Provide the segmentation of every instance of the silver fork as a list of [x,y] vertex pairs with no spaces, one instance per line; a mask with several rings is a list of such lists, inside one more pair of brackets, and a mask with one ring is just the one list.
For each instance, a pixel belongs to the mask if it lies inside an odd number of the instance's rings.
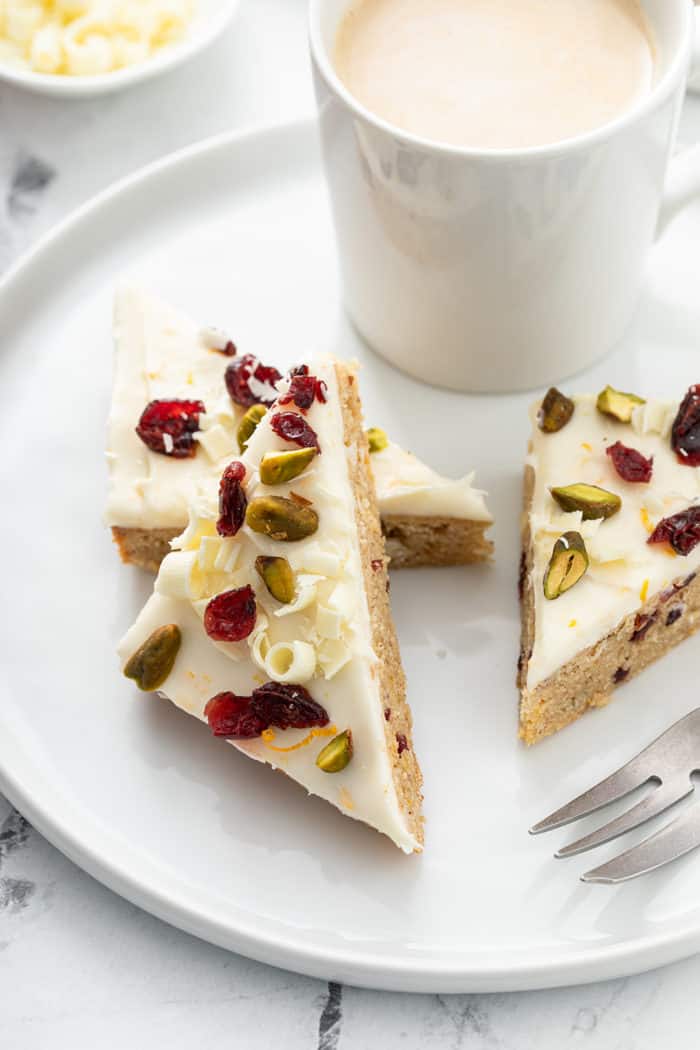
[[[612,840],[660,814],[693,792],[692,774],[700,770],[700,707],[678,721],[627,764],[531,828],[530,833],[534,835],[561,827],[590,814],[647,784],[656,783],[655,789],[627,811],[595,831],[558,850],[554,857],[564,858],[573,856]],[[700,846],[700,805],[694,804],[651,836],[607,863],[580,876],[584,882],[616,884],[650,872],[684,855]]]

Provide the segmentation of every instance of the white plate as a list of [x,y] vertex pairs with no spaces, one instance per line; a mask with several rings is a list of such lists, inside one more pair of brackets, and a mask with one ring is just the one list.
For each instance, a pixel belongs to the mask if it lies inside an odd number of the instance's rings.
[[237,10],[240,0],[198,0],[196,12],[187,34],[181,42],[158,52],[146,61],[110,73],[91,76],[70,76],[45,74],[0,63],[0,81],[5,81],[36,93],[67,99],[79,99],[97,96],[130,87],[174,68],[195,55],[212,42],[224,31]]
[[[253,957],[307,973],[377,987],[441,992],[530,988],[613,977],[676,959],[700,948],[700,854],[621,889],[582,885],[577,875],[616,849],[561,863],[550,855],[567,834],[532,840],[527,826],[605,774],[696,704],[700,637],[620,690],[613,704],[529,751],[517,744],[514,675],[518,645],[517,568],[521,464],[527,436],[526,396],[475,398],[424,388],[375,359],[357,340],[341,313],[332,234],[312,124],[208,142],[147,170],[98,198],[51,235],[9,276],[0,292],[2,630],[0,634],[0,788],[52,842],[108,886],[177,926]],[[110,307],[114,282],[125,270],[202,321],[230,327],[240,348],[284,364],[314,346],[361,358],[366,416],[445,472],[457,474],[476,466],[496,516],[497,563],[492,567],[395,573],[392,590],[425,777],[426,849],[422,857],[404,857],[384,839],[212,738],[205,727],[157,699],[141,697],[119,674],[113,646],[148,592],[147,578],[120,564],[100,519],[105,492],[104,429],[110,394]],[[678,395],[700,376],[696,246],[700,239],[699,205],[686,212],[656,250],[643,309],[624,349],[568,387],[595,391],[607,382],[641,392]]]

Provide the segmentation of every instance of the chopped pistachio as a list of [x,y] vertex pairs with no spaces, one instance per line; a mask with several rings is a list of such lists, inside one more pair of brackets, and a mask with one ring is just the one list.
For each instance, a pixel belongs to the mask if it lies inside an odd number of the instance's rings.
[[286,451],[282,451],[265,453],[260,464],[260,480],[267,485],[276,485],[291,481],[305,471],[317,454],[317,449],[312,447]]
[[553,498],[565,512],[581,512],[584,520],[609,518],[620,510],[622,503],[620,496],[599,487],[583,483],[577,483],[568,486],[551,488],[550,491]]
[[589,560],[584,541],[580,534],[573,530],[564,534],[556,541],[544,578],[544,594],[546,599],[553,600],[572,588],[584,576],[589,564]]
[[142,691],[154,691],[163,684],[171,672],[181,644],[181,633],[177,624],[169,624],[156,629],[142,644],[129,659],[124,667],[123,673],[128,678],[133,680]]
[[250,406],[240,421],[237,432],[237,437],[240,453],[244,452],[251,437],[260,422],[267,412],[266,406],[262,404],[255,404]]
[[550,433],[559,431],[570,421],[575,409],[575,403],[553,386],[548,391],[543,400],[537,417],[538,425],[543,432]]
[[284,542],[293,542],[301,540],[315,533],[318,528],[318,516],[312,508],[300,506],[290,499],[276,496],[262,496],[253,498],[248,504],[246,512],[246,524],[254,531]]
[[598,396],[596,404],[598,411],[623,423],[630,423],[634,408],[647,402],[643,399],[634,394],[619,391],[608,385]]
[[316,765],[323,771],[329,773],[337,773],[346,768],[353,756],[352,730],[345,730],[326,745],[319,753],[316,759]]
[[281,603],[287,604],[293,601],[295,594],[295,581],[293,572],[287,560],[283,557],[257,556],[255,566],[270,594]]
[[383,429],[376,427],[371,427],[366,432],[370,453],[375,453],[384,450],[388,445],[388,437]]

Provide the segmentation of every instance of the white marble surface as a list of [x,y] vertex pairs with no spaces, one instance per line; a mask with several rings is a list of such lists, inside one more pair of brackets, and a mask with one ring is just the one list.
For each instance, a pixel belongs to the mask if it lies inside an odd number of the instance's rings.
[[[504,1050],[561,1050],[563,1046],[584,1045],[594,1050],[664,1050],[698,1045],[700,957],[647,975],[585,987],[535,993],[457,997],[387,995],[325,984],[246,961],[174,930],[110,893],[66,860],[0,798],[0,1045],[8,1050],[33,1050],[92,1047],[107,1050],[148,1044],[175,1050],[228,1047],[339,1050],[483,1047]],[[0,87],[0,270],[55,222],[108,183],[167,153],[209,135],[234,128],[304,117],[314,112],[305,46],[305,0],[243,0],[240,17],[221,42],[187,67],[133,92],[92,102],[59,103]],[[700,137],[700,101],[690,101],[683,121],[685,140]]]

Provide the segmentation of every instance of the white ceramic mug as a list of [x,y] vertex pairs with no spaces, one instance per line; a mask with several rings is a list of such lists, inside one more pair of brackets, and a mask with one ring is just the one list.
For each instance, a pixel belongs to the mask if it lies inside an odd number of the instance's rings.
[[[340,254],[346,308],[357,329],[372,348],[405,372],[437,385],[474,392],[517,390],[553,383],[590,365],[614,346],[628,325],[639,295],[648,253],[658,228],[670,160],[697,30],[692,0],[642,0],[659,48],[660,72],[654,87],[636,106],[602,128],[549,146],[507,150],[470,149],[434,143],[393,127],[358,103],[340,82],[331,56],[338,27],[352,0],[310,0],[310,40],[323,150]],[[675,174],[668,202],[669,213],[690,193],[700,189],[700,152],[696,147]]]

